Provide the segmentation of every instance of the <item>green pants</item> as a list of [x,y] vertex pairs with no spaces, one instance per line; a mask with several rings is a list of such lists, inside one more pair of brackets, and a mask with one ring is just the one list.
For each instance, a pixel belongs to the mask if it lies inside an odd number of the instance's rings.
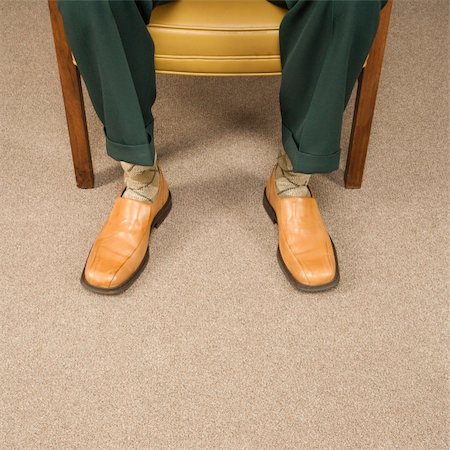
[[[380,10],[385,2],[381,0],[283,0],[278,3],[288,9],[279,31],[281,60],[283,68],[280,95],[283,146],[296,172],[311,173],[330,172],[337,169],[339,164],[341,128],[344,109],[369,51],[378,26]],[[107,153],[114,159],[142,165],[153,165],[155,157],[152,108],[156,95],[154,59],[154,46],[146,26],[154,6],[168,0],[58,0],[68,40],[96,111],[105,128]]]

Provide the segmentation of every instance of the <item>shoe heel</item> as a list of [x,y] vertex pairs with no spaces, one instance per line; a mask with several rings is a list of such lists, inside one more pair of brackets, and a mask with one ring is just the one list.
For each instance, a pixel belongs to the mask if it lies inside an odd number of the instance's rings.
[[276,223],[277,225],[277,219],[276,214],[274,210],[270,204],[267,198],[266,191],[264,191],[263,202],[264,209],[265,209],[269,217],[275,225]]
[[170,191],[168,199],[165,204],[158,213],[155,217],[154,222],[153,220],[152,228],[158,228],[164,221],[168,215],[172,207],[172,197]]

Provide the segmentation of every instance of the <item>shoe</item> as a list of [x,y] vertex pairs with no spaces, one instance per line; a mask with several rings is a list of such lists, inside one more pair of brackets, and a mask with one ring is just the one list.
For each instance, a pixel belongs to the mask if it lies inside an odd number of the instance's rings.
[[339,271],[336,252],[333,242],[329,236],[319,210],[316,200],[311,197],[287,197],[283,198],[278,195],[275,182],[275,168],[265,188],[263,203],[266,211],[274,224],[278,224],[279,237],[278,258],[282,268],[295,287],[302,291],[313,292],[325,291],[334,287],[339,283]]
[[158,195],[153,203],[148,203],[121,197],[117,198],[110,215],[93,245],[88,256],[81,278],[81,284],[87,289],[96,293],[109,295],[120,294],[130,287],[145,267],[149,258],[149,239],[152,228],[158,228],[170,211],[172,203],[168,187],[160,170],[160,177]]

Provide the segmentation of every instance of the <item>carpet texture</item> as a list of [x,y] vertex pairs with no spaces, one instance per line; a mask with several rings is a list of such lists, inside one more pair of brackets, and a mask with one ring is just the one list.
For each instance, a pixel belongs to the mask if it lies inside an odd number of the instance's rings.
[[[101,127],[87,101],[96,183],[95,190],[76,189],[46,3],[42,1],[1,1],[0,6],[1,209],[0,222],[1,378],[0,447],[6,449],[238,448],[253,449],[447,449],[447,371],[448,223],[447,219],[448,149],[448,4],[444,1],[396,1],[362,190],[344,190],[342,169],[333,174],[313,177],[312,184],[340,257],[342,281],[336,290],[318,295],[295,292],[284,276],[276,261],[277,231],[262,209],[262,191],[280,146],[278,95],[279,78],[196,78],[159,75],[155,137],[160,160],[173,194],[174,208],[166,222],[151,238],[151,262],[135,286],[118,298],[105,298],[83,291],[78,280],[90,246],[121,188],[121,166],[106,156]],[[349,107],[344,124],[343,147],[348,143],[351,114]]]

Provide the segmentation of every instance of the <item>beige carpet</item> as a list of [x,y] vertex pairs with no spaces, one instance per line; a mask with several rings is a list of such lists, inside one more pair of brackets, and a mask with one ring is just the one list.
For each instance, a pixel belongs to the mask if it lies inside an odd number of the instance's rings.
[[[312,184],[340,256],[342,282],[337,290],[319,295],[298,294],[286,280],[276,261],[276,231],[261,206],[263,187],[280,144],[277,78],[221,79],[159,76],[156,136],[160,157],[173,193],[175,208],[164,225],[155,232],[151,244],[151,262],[139,281],[123,297],[103,298],[82,290],[78,279],[90,246],[122,184],[119,165],[105,156],[101,129],[89,103],[89,115],[97,188],[79,191],[75,186],[46,4],[41,0],[0,3],[1,178],[0,195],[1,374],[0,449],[213,449],[447,449],[447,283],[448,83],[448,7],[445,1],[396,1],[363,190],[344,190],[341,173],[315,177]],[[343,147],[348,140],[351,111],[347,111]]]

